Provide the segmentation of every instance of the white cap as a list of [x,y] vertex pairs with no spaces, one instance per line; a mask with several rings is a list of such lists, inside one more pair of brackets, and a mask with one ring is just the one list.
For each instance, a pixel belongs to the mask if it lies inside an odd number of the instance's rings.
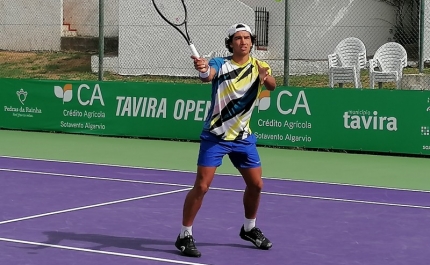
[[243,23],[238,23],[233,25],[229,28],[227,34],[228,32],[228,37],[234,36],[233,35],[237,32],[242,31],[246,31],[253,35],[251,28],[247,25]]

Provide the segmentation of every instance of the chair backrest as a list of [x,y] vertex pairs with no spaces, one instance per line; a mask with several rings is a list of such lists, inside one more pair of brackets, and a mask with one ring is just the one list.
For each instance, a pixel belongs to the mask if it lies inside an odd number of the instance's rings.
[[398,43],[394,42],[388,42],[379,47],[375,53],[374,57],[373,57],[381,71],[398,71],[401,76],[403,68],[407,66],[407,53],[404,47]]
[[[208,60],[215,57],[225,57],[233,55],[225,48],[224,49],[214,50],[209,53],[205,55],[202,56]],[[257,54],[253,48],[250,53],[251,56],[255,58],[259,58],[258,52]]]
[[204,55],[202,56],[208,60],[215,57],[225,57],[231,55],[231,54],[226,48],[224,49],[216,50],[212,51],[208,54],[206,55]]
[[339,60],[342,66],[349,66],[358,65],[360,69],[366,68],[367,62],[367,58],[366,49],[364,43],[359,39],[355,37],[350,37],[342,40],[336,47],[334,53],[337,54]]

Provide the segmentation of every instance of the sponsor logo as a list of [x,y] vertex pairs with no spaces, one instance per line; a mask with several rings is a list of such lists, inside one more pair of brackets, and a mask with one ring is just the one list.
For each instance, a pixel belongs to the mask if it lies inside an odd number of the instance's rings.
[[16,92],[17,95],[19,100],[23,106],[24,104],[24,103],[27,97],[28,93],[21,88],[20,90]]
[[65,87],[58,86],[54,86],[54,92],[57,98],[59,98],[63,100],[63,104],[71,101],[73,97],[72,86],[71,84],[67,84],[63,86]]
[[270,91],[266,90],[262,90],[257,100],[256,107],[257,105],[258,112],[261,111],[263,111],[269,109],[270,105]]
[[[308,116],[311,116],[311,112],[310,107],[308,103],[306,95],[304,90],[301,91],[296,95],[287,90],[283,90],[278,94],[276,102],[276,106],[279,113],[283,115],[287,115],[291,114],[294,115],[301,109],[305,111]],[[257,100],[256,106],[258,107],[258,111],[264,111],[269,109],[271,105],[271,98],[270,91],[264,89],[260,94]]]
[[37,107],[29,106],[26,103],[27,97],[28,99],[29,94],[28,92],[21,88],[20,90],[16,91],[17,98],[21,105],[7,105],[3,107],[3,111],[11,113],[13,117],[22,118],[33,118],[35,115],[43,113],[41,109]]
[[430,127],[428,126],[422,126],[421,129],[421,135],[426,136],[430,136]]
[[[86,105],[92,106],[95,102],[99,102],[101,106],[105,106],[100,86],[98,83],[93,88],[86,84],[81,84],[78,88],[76,93],[79,104],[83,106],[88,106]],[[54,86],[54,93],[58,99],[62,99],[63,103],[71,102],[73,98],[73,89],[72,84],[67,84],[63,87],[59,86]]]
[[353,111],[347,111],[343,113],[344,128],[356,130],[360,129],[371,130],[380,130],[397,131],[398,127],[397,126],[397,120],[395,117],[381,116],[377,111],[373,111],[373,114],[368,111],[361,111],[357,112]]

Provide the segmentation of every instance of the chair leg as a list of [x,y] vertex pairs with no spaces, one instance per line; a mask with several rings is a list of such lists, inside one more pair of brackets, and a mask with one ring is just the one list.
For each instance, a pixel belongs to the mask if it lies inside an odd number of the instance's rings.
[[354,78],[354,82],[355,88],[362,88],[362,86],[360,78],[360,74],[359,72],[357,73],[356,71]]
[[332,73],[330,73],[329,76],[329,87],[333,88],[334,86],[334,78]]
[[354,83],[354,87],[357,88],[358,88],[358,82],[356,78],[355,77]]

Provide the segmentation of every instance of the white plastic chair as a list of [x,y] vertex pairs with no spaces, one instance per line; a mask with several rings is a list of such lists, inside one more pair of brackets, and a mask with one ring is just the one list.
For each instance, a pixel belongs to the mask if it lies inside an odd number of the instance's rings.
[[[216,57],[225,57],[233,55],[225,48],[226,49],[215,50],[210,52],[209,54],[203,55],[203,57],[209,60],[210,59]],[[259,58],[258,54],[254,51],[256,50],[251,50],[251,51],[250,55],[254,57],[255,58]]]
[[211,58],[218,57],[224,57],[232,55],[226,48],[224,49],[223,49],[212,51],[209,54],[203,55],[203,57],[210,61]]
[[364,43],[359,39],[354,37],[350,37],[342,40],[336,47],[333,53],[328,55],[329,81],[329,86],[333,88],[335,84],[339,84],[339,87],[343,87],[343,83],[353,83],[357,89],[362,87],[360,71],[366,68],[367,64],[366,49]]
[[[203,59],[204,58],[207,60],[209,60],[215,57],[225,57],[233,55],[232,53],[227,50],[227,48],[223,49],[217,50],[212,51],[207,54],[203,55]],[[261,53],[260,52],[253,49],[252,48],[250,55],[255,58],[260,59],[262,59],[259,57],[263,57]]]
[[[403,68],[407,66],[407,53],[403,46],[398,43],[394,42],[388,42],[379,47],[374,56],[373,59],[369,60],[369,73],[370,83],[371,89],[374,89],[375,83],[377,82],[379,88],[382,88],[382,82],[396,82],[397,89],[401,89],[401,82],[403,75]],[[379,70],[375,70],[376,67]]]

